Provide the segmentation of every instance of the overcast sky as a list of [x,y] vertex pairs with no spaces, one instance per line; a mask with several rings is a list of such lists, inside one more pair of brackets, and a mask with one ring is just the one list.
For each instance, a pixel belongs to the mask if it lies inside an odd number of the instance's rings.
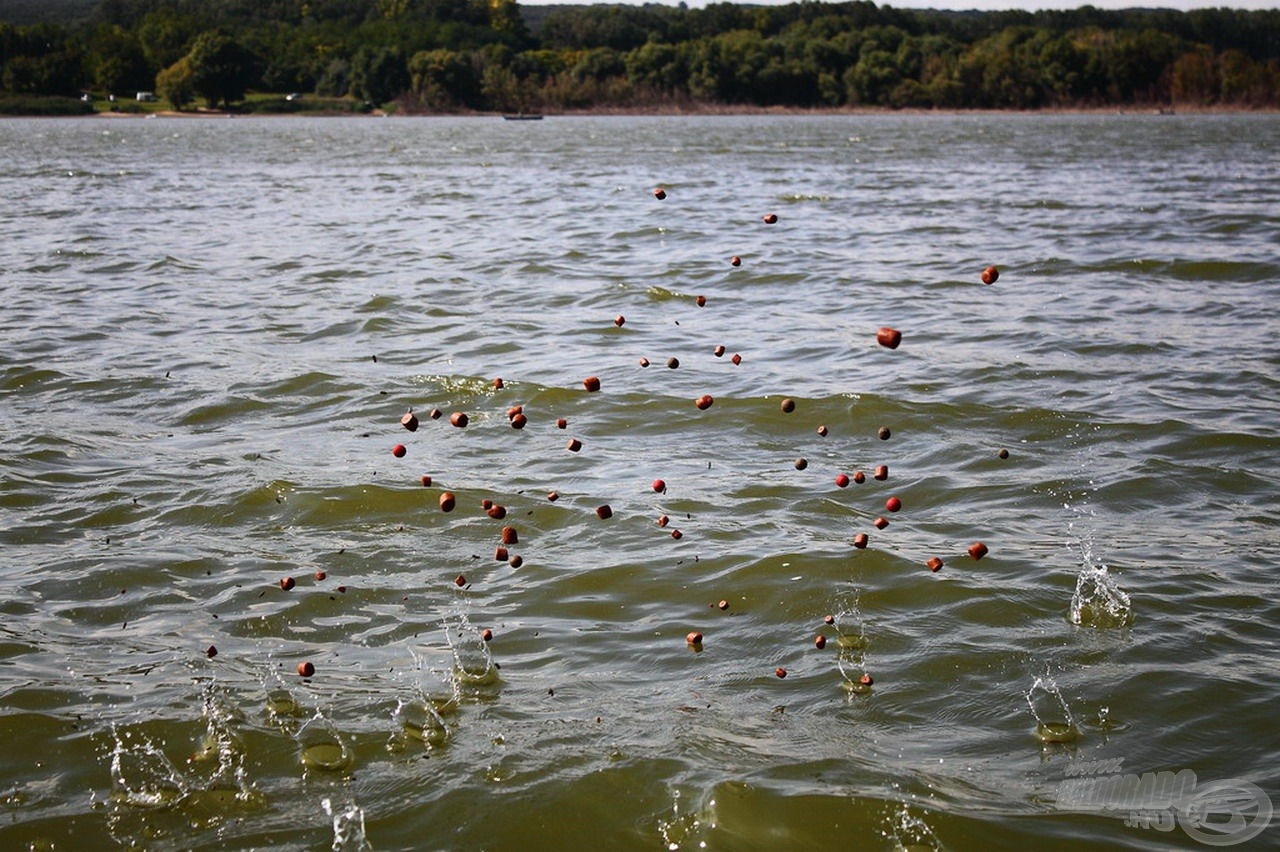
[[[1046,9],[1073,9],[1087,4],[1081,0],[1032,0],[1028,2],[1013,2],[1009,0],[896,0],[896,2],[876,2],[882,6],[887,5],[899,8],[925,8],[967,10],[973,9],[985,11],[1015,9],[1035,10]],[[1182,10],[1223,7],[1255,10],[1280,8],[1280,0],[1170,0],[1094,0],[1090,5],[1102,9],[1147,8],[1168,8]],[[591,5],[602,0],[518,0],[522,5],[561,4],[577,3]],[[782,5],[796,0],[740,0],[742,5]],[[689,6],[697,8],[707,5],[706,0],[687,0]],[[631,5],[642,5],[645,0],[631,0]],[[679,0],[668,0],[667,5],[677,5]],[[605,2],[627,2],[627,0],[605,0]]]

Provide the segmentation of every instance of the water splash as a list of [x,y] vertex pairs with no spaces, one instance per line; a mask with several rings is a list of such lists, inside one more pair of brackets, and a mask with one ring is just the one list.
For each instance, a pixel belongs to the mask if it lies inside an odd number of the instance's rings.
[[204,696],[204,713],[206,731],[197,750],[188,761],[188,765],[197,766],[212,764],[212,770],[204,786],[229,786],[242,793],[248,793],[248,784],[244,764],[244,746],[237,729],[242,715],[210,683],[206,686]]
[[113,724],[110,731],[114,742],[111,754],[110,773],[113,786],[113,796],[117,802],[134,807],[159,808],[173,805],[189,794],[192,784],[151,739],[128,732],[121,734]]
[[1095,555],[1091,537],[1084,536],[1079,539],[1082,563],[1069,609],[1068,618],[1073,624],[1101,628],[1127,627],[1133,623],[1134,615],[1129,595],[1123,591],[1105,563]]
[[366,835],[363,809],[350,800],[336,809],[329,798],[324,798],[321,803],[325,813],[331,817],[334,835],[331,849],[335,852],[365,852],[372,849]]
[[1085,716],[1080,722],[1084,727],[1100,734],[1104,743],[1110,734],[1128,731],[1132,725],[1128,722],[1114,717],[1109,706],[1100,706],[1096,712]]
[[305,705],[301,703],[290,688],[275,669],[269,668],[262,674],[261,681],[265,696],[264,710],[269,721],[290,737],[295,736],[311,712]]
[[498,669],[486,643],[470,623],[465,612],[459,614],[454,625],[445,625],[444,636],[453,657],[454,662],[452,682],[458,691],[464,686],[479,688],[493,686],[499,683]]
[[1077,577],[1076,588],[1071,601],[1068,616],[1071,622],[1078,625],[1105,628],[1127,627],[1133,623],[1134,616],[1129,596],[1119,586],[1116,580],[1110,573],[1105,563],[1099,562],[1092,564],[1086,561]]
[[1095,486],[1094,480],[1086,476],[1093,462],[1085,448],[1094,445],[1100,426],[1096,423],[1090,428],[1081,423],[1078,431],[1068,432],[1066,437],[1075,449],[1073,455],[1080,474],[1074,481],[1084,481],[1087,487],[1075,494],[1064,495],[1063,507],[1071,516],[1068,525],[1069,546],[1079,547],[1081,565],[1068,613],[1069,620],[1075,625],[1108,628],[1128,626],[1134,620],[1130,597],[1122,590],[1105,563],[1095,553],[1093,531],[1096,525],[1094,511],[1089,501]]
[[239,716],[226,697],[207,684],[204,696],[205,730],[194,752],[181,765],[171,760],[160,743],[144,734],[111,726],[110,774],[112,782],[111,806],[107,815],[107,831],[119,845],[134,848],[149,848],[165,837],[190,836],[191,832],[216,831],[266,807],[266,796],[252,788],[245,769],[244,746],[238,731]]
[[422,673],[429,668],[423,656],[423,649],[412,647],[408,648],[414,664],[404,670],[413,673],[413,681],[405,684],[392,713],[393,729],[386,747],[391,753],[402,753],[418,742],[430,749],[444,747],[452,733],[444,717],[455,715],[459,710],[462,694],[457,671],[460,667],[457,657],[458,652],[451,650],[448,669],[431,667],[430,671],[441,679],[448,692],[437,689],[431,691],[422,684]]
[[429,748],[437,748],[445,744],[449,735],[448,728],[441,714],[431,702],[424,697],[410,699],[400,698],[393,714],[395,729],[390,747],[397,751],[404,747],[406,739],[419,741]]
[[354,764],[354,756],[332,722],[319,710],[299,729],[295,737],[301,748],[300,760],[305,769],[339,772],[349,769]]
[[891,842],[893,849],[897,852],[922,852],[926,850],[939,850],[944,848],[922,816],[913,813],[907,805],[903,804],[900,809],[888,815],[886,828],[880,834]]
[[1071,713],[1068,705],[1053,679],[1036,677],[1032,685],[1024,695],[1036,724],[1035,735],[1043,744],[1063,744],[1072,743],[1079,739],[1080,731]]
[[[448,695],[438,692],[428,693],[422,685],[420,677],[413,687],[414,700],[422,701],[441,717],[457,714],[461,699],[461,692],[457,680],[453,675],[452,667],[449,671],[433,668],[433,673],[437,674],[448,689]],[[421,673],[427,666],[418,649],[410,646],[409,651],[414,660],[414,671]],[[455,657],[452,664],[457,665]]]
[[865,653],[869,643],[865,633],[865,626],[862,619],[858,600],[856,595],[851,603],[835,614],[835,619],[832,626],[835,630],[836,662],[842,676],[842,686],[849,692],[850,697],[870,692],[870,686],[861,682],[865,669]]
[[708,816],[705,820],[695,812],[682,812],[680,805],[681,794],[679,790],[672,790],[672,807],[670,816],[658,819],[658,827],[664,848],[671,852],[687,848],[705,849],[708,845],[705,839],[701,839],[707,829],[715,829],[715,819],[711,815],[716,803],[714,798],[707,803]]
[[444,639],[453,659],[453,665],[449,677],[455,700],[460,700],[464,686],[469,688],[479,695],[500,683],[498,667],[493,659],[487,643],[482,639],[482,632],[475,628],[469,618],[471,599],[468,589],[462,588],[458,590],[458,602],[443,619]]
[[213,683],[205,684],[203,699],[203,716],[206,728],[195,750],[185,761],[185,769],[175,764],[155,742],[148,737],[111,727],[113,744],[109,760],[115,801],[125,805],[147,808],[170,807],[187,800],[220,799],[232,803],[253,804],[256,797],[248,781],[244,763],[244,745],[237,729],[242,717]]

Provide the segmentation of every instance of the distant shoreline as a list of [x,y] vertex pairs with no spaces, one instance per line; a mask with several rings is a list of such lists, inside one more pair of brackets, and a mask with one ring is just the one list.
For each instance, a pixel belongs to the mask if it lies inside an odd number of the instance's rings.
[[[1252,108],[1235,106],[1185,106],[1163,107],[1151,105],[1025,109],[966,109],[863,107],[795,107],[783,106],[763,107],[736,105],[688,105],[654,108],[601,108],[553,111],[527,114],[551,118],[564,117],[614,117],[825,116],[940,116],[1059,115],[1147,115],[1158,116],[1197,115],[1280,115],[1280,109],[1267,107]],[[374,110],[368,113],[333,111],[298,112],[257,112],[243,113],[206,109],[194,111],[161,110],[144,112],[104,111],[72,115],[0,114],[0,119],[62,118],[141,119],[157,118],[187,120],[200,119],[257,118],[280,119],[303,118],[365,119],[384,118],[502,118],[511,113],[491,112],[422,113]]]
[[[553,111],[528,114],[549,117],[616,117],[777,116],[908,115],[912,116],[1015,115],[1150,115],[1154,116],[1280,114],[1280,109],[1230,106],[1187,106],[1161,107],[1153,105],[1024,109],[946,109],[867,107],[839,107],[817,108],[795,107],[758,107],[731,105],[702,105],[697,107],[647,108],[643,109],[605,108]],[[211,119],[242,118],[329,118],[352,119],[395,118],[501,118],[509,113],[491,112],[419,113],[386,112],[378,110],[368,113],[335,112],[245,113],[206,110],[184,111],[162,110],[148,113],[104,112],[66,117]],[[35,116],[2,116],[8,118],[39,117]]]

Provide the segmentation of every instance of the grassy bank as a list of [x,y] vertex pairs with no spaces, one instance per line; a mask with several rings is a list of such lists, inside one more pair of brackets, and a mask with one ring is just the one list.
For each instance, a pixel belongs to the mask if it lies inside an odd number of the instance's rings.
[[29,117],[103,115],[143,116],[156,114],[207,115],[241,114],[246,115],[342,115],[365,114],[375,111],[373,105],[351,98],[332,98],[271,93],[249,93],[244,100],[233,104],[230,110],[190,106],[180,110],[166,100],[140,101],[133,99],[79,98],[54,96],[10,95],[0,96],[0,116],[24,116]]
[[0,116],[66,116],[87,115],[96,112],[92,104],[76,98],[49,96],[11,95],[0,97]]

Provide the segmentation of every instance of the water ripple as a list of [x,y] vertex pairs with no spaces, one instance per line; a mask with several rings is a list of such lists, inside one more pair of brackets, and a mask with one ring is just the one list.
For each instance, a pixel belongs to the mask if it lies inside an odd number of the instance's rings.
[[[836,837],[962,847],[1141,843],[1112,819],[1055,810],[1052,799],[1073,759],[1122,757],[1135,772],[1194,766],[1201,780],[1268,776],[1256,739],[1271,721],[1277,617],[1268,560],[1276,548],[1277,358],[1269,309],[1275,301],[1273,117],[1171,117],[1150,134],[1146,116],[829,116],[825,117],[553,118],[526,128],[487,119],[2,122],[1,234],[0,505],[9,594],[0,639],[10,845],[46,845],[55,837],[156,846],[651,848],[654,844],[818,847]],[[1037,740],[1036,683],[1078,727],[1074,746]],[[897,351],[875,344],[882,325],[904,332]]]

